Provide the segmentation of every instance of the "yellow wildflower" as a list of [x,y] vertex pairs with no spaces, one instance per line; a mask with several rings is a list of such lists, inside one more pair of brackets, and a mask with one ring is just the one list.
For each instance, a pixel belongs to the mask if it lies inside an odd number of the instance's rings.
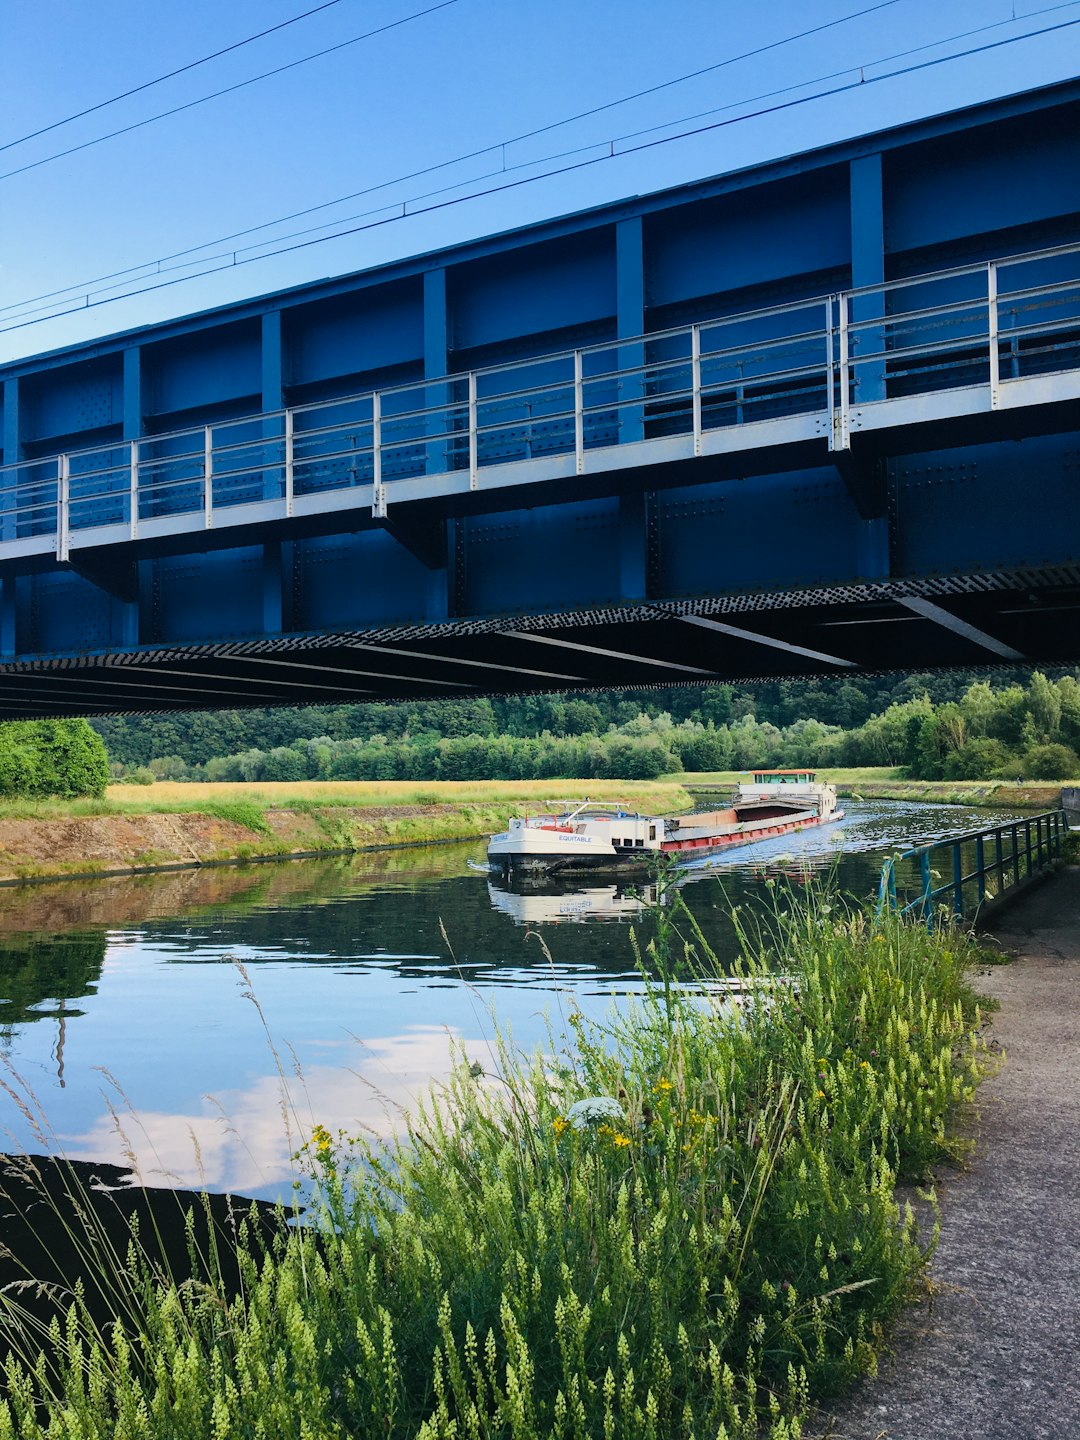
[[568,1127],[568,1123],[562,1116],[556,1116],[552,1123],[552,1127],[557,1137],[561,1136]]
[[665,1092],[673,1089],[672,1082],[666,1079],[660,1079],[654,1088],[658,1092]]
[[620,1134],[616,1134],[614,1137],[614,1144],[619,1147],[625,1148],[631,1146],[631,1141],[627,1136]]
[[819,1089],[817,1093],[818,1098],[825,1098],[825,1093],[823,1090]]

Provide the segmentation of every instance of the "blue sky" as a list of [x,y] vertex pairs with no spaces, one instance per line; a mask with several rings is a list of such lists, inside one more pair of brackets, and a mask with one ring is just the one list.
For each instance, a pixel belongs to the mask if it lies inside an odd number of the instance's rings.
[[[319,0],[151,0],[0,0],[0,47],[6,60],[0,98],[0,263],[0,308],[154,261],[254,226],[377,185],[378,191],[248,237],[211,246],[198,256],[253,255],[239,248],[325,222],[368,224],[351,235],[234,267],[146,293],[16,329],[7,329],[16,311],[0,309],[0,359],[8,359],[331,274],[337,274],[575,209],[685,181],[1077,74],[1080,25],[629,154],[618,153],[674,130],[703,125],[948,53],[1080,19],[1080,5],[1038,0],[894,0],[871,13],[501,149],[515,136],[866,9],[876,0],[785,0],[737,6],[728,0],[547,0],[543,5],[461,0],[271,78],[31,169],[36,161],[438,4],[440,0],[342,0],[281,31],[22,144],[20,137],[313,7]],[[447,198],[586,159],[597,163],[420,215],[425,193]],[[402,177],[487,146],[495,148],[460,164],[402,183]],[[923,46],[907,59],[874,62]],[[754,97],[806,85],[762,102]]]

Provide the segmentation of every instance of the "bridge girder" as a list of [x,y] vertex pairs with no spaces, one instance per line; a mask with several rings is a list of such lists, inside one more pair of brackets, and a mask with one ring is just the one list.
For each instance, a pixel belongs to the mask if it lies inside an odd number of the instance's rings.
[[1080,200],[1068,185],[1080,140],[1080,82],[1072,82],[455,248],[0,367],[3,459],[0,512],[0,716],[621,686],[1010,663],[1080,663]]

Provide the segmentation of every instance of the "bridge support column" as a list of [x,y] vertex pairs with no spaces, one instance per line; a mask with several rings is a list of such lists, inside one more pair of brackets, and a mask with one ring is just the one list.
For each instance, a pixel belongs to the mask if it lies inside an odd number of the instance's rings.
[[[20,427],[20,392],[19,381],[17,377],[4,381],[3,459],[5,465],[11,465],[22,459]],[[16,520],[12,508],[16,501],[16,491],[5,492],[0,500],[3,512],[0,522],[0,539],[11,540],[16,538]]]
[[[134,573],[119,593],[113,593],[111,608],[111,624],[116,643],[123,646],[137,646],[140,639],[140,572],[151,562],[135,560]],[[140,346],[133,346],[124,350],[123,359],[123,438],[129,442],[140,438],[144,431],[142,353]],[[131,517],[137,523],[140,516]]]
[[462,517],[451,517],[446,520],[446,540],[447,568],[443,580],[440,606],[445,605],[445,612],[448,618],[465,613],[467,602],[466,546],[466,519]]
[[[641,216],[619,221],[616,226],[616,296],[618,336],[640,336],[644,331],[644,254]],[[644,406],[630,403],[644,396],[644,376],[639,374],[620,379],[618,394],[620,404],[618,426],[620,443],[644,439]],[[644,347],[639,344],[634,346],[619,346],[619,369],[644,365],[645,361]]]
[[[262,315],[261,338],[261,404],[263,412],[278,412],[284,407],[284,363],[282,317],[280,310]],[[285,460],[283,448],[284,424],[278,419],[264,421],[263,435],[266,440],[265,464],[262,474],[264,500],[282,499],[285,492],[284,469]]]
[[141,363],[142,353],[140,347],[132,346],[123,351],[123,438],[128,441],[140,438],[144,429],[143,402],[142,367]]
[[863,580],[888,578],[890,571],[890,538],[888,516],[882,516],[860,521],[857,536],[856,564],[858,577]]
[[429,570],[427,577],[427,588],[424,619],[429,622],[436,622],[447,619],[450,613],[450,572],[448,568]]
[[[0,589],[0,659],[13,660],[19,652],[19,640],[26,630],[20,624],[20,615],[26,616],[29,578],[7,574],[3,579]],[[20,408],[21,397],[18,377],[4,381],[3,459],[5,464],[13,464],[23,459]],[[3,511],[0,521],[0,539],[13,540],[17,537],[17,520],[13,508],[18,502],[18,489],[12,488],[0,496],[0,507]]]
[[0,586],[0,657],[4,660],[13,660],[17,654],[17,580],[10,576],[5,578]]
[[265,542],[262,548],[262,618],[263,632],[268,636],[280,636],[285,628],[285,591],[283,569],[282,543],[278,541]]
[[[447,374],[450,344],[446,278],[446,269],[441,268],[425,272],[423,294],[424,378],[442,377]],[[426,474],[444,474],[450,467],[447,441],[439,438],[426,446]],[[450,385],[444,384],[430,386],[426,391],[426,407],[446,406],[451,402]],[[447,431],[445,421],[436,416],[428,420],[428,432],[438,434]]]
[[[881,285],[884,280],[884,223],[881,154],[877,153],[850,161],[850,205],[852,276],[852,287]],[[851,342],[853,359],[867,353],[878,357],[854,366],[854,404],[886,398],[884,350],[884,327],[861,327],[852,332]],[[879,295],[853,297],[851,320],[858,323],[884,316],[884,298]]]
[[647,496],[641,492],[622,494],[619,499],[619,590],[621,600],[644,600],[648,594],[648,507]]

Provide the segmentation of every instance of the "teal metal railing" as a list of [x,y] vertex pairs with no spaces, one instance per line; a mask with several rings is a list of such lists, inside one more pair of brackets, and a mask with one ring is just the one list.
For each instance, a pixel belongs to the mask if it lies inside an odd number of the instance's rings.
[[975,916],[987,904],[1026,881],[1049,871],[1060,858],[1068,826],[1064,810],[1056,809],[904,851],[889,858],[883,866],[878,897],[879,912],[891,907],[903,915],[915,915],[931,929],[935,923],[960,923]]

